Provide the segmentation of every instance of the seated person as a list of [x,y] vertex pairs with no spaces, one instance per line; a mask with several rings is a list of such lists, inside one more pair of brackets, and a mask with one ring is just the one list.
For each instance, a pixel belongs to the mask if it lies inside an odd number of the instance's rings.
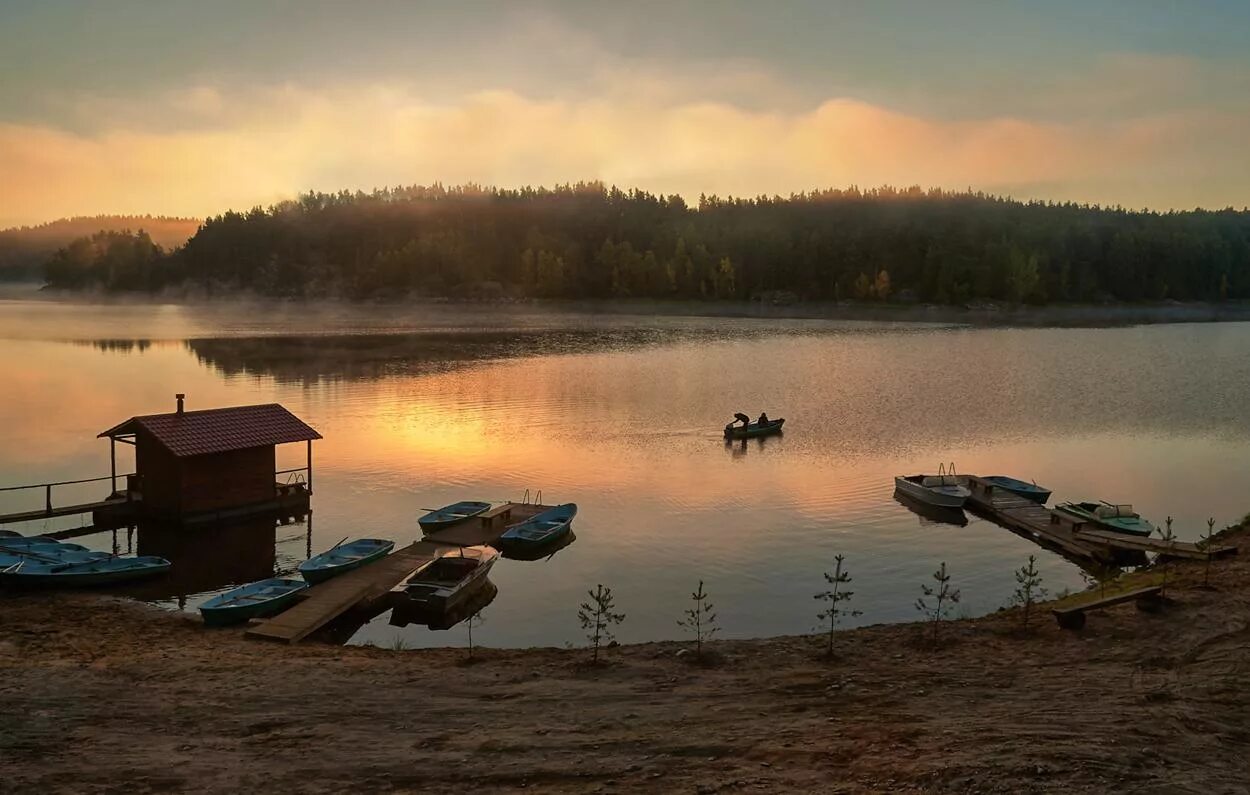
[[766,412],[762,412],[758,419],[758,425],[766,425],[769,421],[768,417]]

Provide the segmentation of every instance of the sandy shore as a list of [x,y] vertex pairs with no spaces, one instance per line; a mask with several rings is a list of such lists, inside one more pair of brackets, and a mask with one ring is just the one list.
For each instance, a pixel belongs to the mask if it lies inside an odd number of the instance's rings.
[[[288,647],[245,640],[237,630],[205,631],[196,619],[89,593],[0,597],[0,792],[266,792],[402,791],[681,792],[1244,792],[1250,762],[1250,555],[1215,563],[1210,590],[1201,587],[1202,564],[1176,565],[1169,609],[1148,615],[1127,604],[1093,614],[1083,632],[1060,631],[1044,610],[1033,635],[1020,634],[1015,612],[948,624],[941,649],[921,646],[919,625],[878,626],[839,634],[837,661],[822,660],[817,639],[805,637],[716,642],[719,666],[694,666],[677,643],[647,644],[611,649],[607,666],[592,669],[583,650],[485,650],[475,665],[463,665],[464,650],[404,651],[307,645]],[[1231,540],[1244,546],[1250,534],[1242,529]]]

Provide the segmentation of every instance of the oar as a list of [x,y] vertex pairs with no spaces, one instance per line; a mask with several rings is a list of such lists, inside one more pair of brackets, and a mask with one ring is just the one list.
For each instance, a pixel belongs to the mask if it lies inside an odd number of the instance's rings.
[[341,545],[345,541],[346,541],[349,536],[345,536],[328,550],[326,551],[331,551]]
[[25,549],[15,548],[0,546],[0,551],[9,552],[20,556],[27,557],[50,563],[59,563],[61,559],[48,556]]

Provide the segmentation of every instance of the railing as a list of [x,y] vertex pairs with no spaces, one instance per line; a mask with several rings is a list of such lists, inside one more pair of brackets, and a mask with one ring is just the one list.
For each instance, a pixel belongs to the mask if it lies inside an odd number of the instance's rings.
[[[52,487],[57,486],[72,485],[113,480],[115,476],[110,476],[36,484],[20,486],[0,487],[0,492],[4,492],[39,489],[45,489],[45,508],[48,513],[52,513],[54,509],[52,501]],[[134,473],[122,477],[131,478]]]

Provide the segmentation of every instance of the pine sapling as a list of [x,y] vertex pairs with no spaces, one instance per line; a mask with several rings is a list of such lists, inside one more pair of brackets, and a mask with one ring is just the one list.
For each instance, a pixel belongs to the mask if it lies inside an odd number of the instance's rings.
[[923,597],[917,600],[915,606],[925,616],[926,620],[932,622],[933,644],[937,643],[940,622],[948,616],[960,599],[960,590],[950,588],[951,578],[947,571],[945,562],[942,562],[940,568],[932,575],[937,585],[933,586],[922,584]]
[[854,593],[845,587],[852,581],[849,573],[843,566],[845,556],[838,554],[835,558],[835,572],[831,574],[826,571],[823,575],[831,589],[816,594],[814,598],[825,603],[826,608],[816,616],[828,625],[826,656],[832,658],[834,634],[837,626],[845,616],[857,616],[862,614],[857,610],[847,610],[839,604],[850,599]]
[[1032,608],[1035,603],[1046,598],[1048,594],[1042,584],[1043,580],[1036,566],[1036,559],[1035,555],[1030,555],[1027,564],[1016,571],[1015,576],[1018,586],[1013,595],[1012,602],[1023,607],[1022,627],[1026,633],[1029,629],[1029,624]]
[[1209,589],[1209,575],[1211,563],[1214,551],[1214,529],[1215,519],[1212,517],[1207,520],[1208,531],[1202,538],[1206,554],[1203,587]]
[[700,661],[704,660],[702,648],[703,643],[719,630],[713,604],[708,601],[708,595],[704,589],[704,582],[700,580],[696,591],[691,596],[693,603],[692,607],[685,611],[685,619],[678,620],[678,625],[686,628],[694,635],[696,642],[696,659]]
[[475,647],[473,637],[473,631],[475,627],[479,627],[484,621],[483,611],[479,610],[467,618],[465,622],[468,636],[468,658],[471,662],[474,658]]
[[592,647],[592,662],[597,664],[600,647],[614,641],[612,627],[621,623],[625,618],[624,613],[616,613],[611,589],[599,583],[594,591],[587,591],[591,601],[580,603],[578,615],[580,623]]
[[[1165,553],[1160,553],[1159,557],[1162,573],[1162,579],[1160,589],[1160,596],[1165,596],[1170,566],[1170,562],[1171,558]],[[1166,529],[1160,528],[1160,533],[1163,541],[1171,548],[1175,540],[1175,536],[1172,529],[1173,521],[1173,517],[1169,516],[1166,519]]]

